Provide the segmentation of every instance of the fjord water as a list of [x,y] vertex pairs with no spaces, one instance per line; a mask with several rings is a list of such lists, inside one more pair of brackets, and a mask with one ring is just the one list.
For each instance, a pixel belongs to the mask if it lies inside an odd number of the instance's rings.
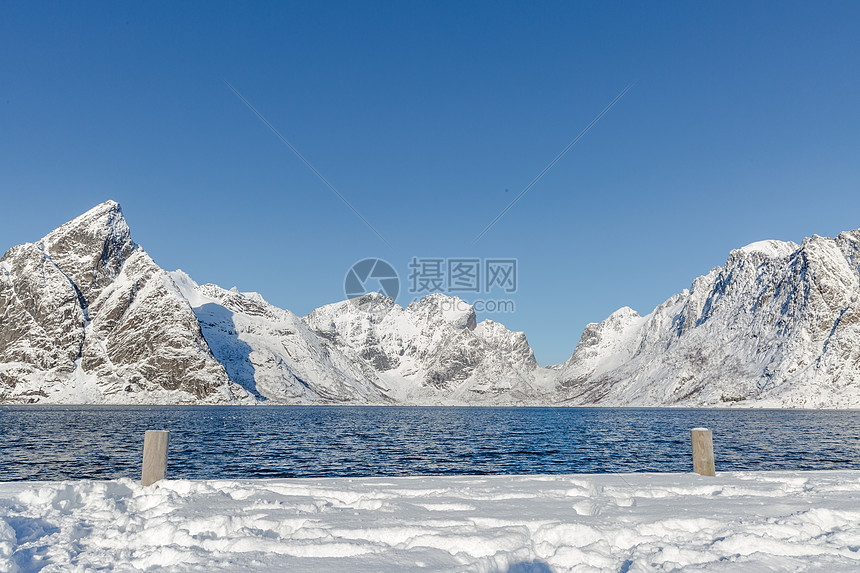
[[237,478],[402,476],[412,475],[646,472],[691,472],[690,428],[703,425],[713,430],[717,470],[765,470],[860,469],[860,411],[640,409],[626,408],[545,408],[269,406],[246,407],[200,406],[131,407],[121,406],[0,406],[3,440],[0,449],[0,481],[35,480],[139,478],[144,431],[150,428],[170,430],[168,477],[198,479]]

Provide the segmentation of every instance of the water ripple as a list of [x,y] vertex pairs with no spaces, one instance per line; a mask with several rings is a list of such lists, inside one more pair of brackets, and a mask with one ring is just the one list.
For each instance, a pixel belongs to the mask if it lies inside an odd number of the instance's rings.
[[860,469],[860,411],[549,408],[452,408],[315,406],[301,407],[183,407],[1,406],[0,421],[5,436],[0,449],[0,481],[31,480],[139,478],[144,430],[163,429],[171,431],[169,476],[196,479],[263,477],[348,477],[463,474],[533,474],[544,473],[669,472],[690,471],[689,429],[700,425],[714,431],[715,456],[719,470],[765,470]]

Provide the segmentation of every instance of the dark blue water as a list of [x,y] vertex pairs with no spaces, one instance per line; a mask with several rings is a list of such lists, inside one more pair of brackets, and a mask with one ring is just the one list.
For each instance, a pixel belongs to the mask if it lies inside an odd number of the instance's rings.
[[168,476],[198,479],[284,477],[641,472],[691,471],[690,429],[701,425],[713,430],[717,470],[761,470],[860,469],[860,411],[708,410],[564,408],[293,407],[114,407],[0,406],[0,481],[139,477],[144,430],[163,429],[171,431]]

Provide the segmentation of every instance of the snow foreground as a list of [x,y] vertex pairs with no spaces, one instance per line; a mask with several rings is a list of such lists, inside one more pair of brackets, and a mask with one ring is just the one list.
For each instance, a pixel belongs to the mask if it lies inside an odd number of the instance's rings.
[[447,571],[528,572],[593,571],[687,571],[860,570],[860,471],[822,472],[731,472],[708,478],[692,474],[665,474],[417,477],[403,478],[167,481],[145,488],[132,480],[0,483],[0,572],[119,570],[123,571]]

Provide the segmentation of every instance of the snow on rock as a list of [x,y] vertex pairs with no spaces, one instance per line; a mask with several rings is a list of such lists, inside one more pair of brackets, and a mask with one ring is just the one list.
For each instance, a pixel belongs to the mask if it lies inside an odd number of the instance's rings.
[[857,571],[860,567],[860,475],[857,471],[825,472],[732,472],[708,478],[692,474],[481,476],[186,481],[168,479],[146,488],[131,480],[0,484],[0,571],[23,573],[76,570],[129,571],[447,571],[501,572],[506,571],[797,571],[802,570]]
[[[28,244],[12,248],[2,258],[3,270],[0,274],[0,349],[1,372],[12,370],[15,364],[22,373],[37,370],[53,370],[62,374],[73,371],[83,343],[86,318],[75,285],[39,246]],[[10,383],[9,375],[0,374],[0,382]]]

